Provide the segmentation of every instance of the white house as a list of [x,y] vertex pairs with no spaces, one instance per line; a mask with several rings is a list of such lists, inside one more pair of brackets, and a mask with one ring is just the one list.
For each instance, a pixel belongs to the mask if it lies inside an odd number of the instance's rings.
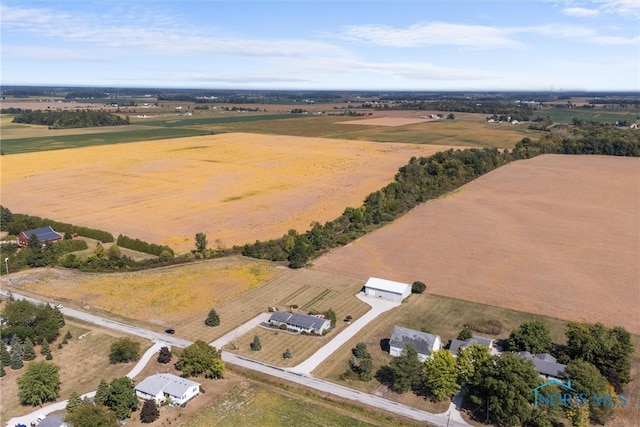
[[373,277],[368,280],[364,286],[364,291],[366,295],[378,297],[393,301],[400,302],[411,294],[411,285],[378,278],[373,278]]
[[134,389],[137,396],[143,399],[152,399],[158,404],[170,397],[173,403],[181,404],[195,397],[199,392],[200,384],[196,382],[168,373],[162,373],[153,375],[146,378],[143,381],[136,385]]
[[441,345],[441,338],[437,335],[426,333],[398,326],[395,326],[389,343],[390,347],[390,355],[396,357],[400,356],[407,345],[410,345],[417,350],[419,360],[423,362],[434,352],[440,349]]
[[279,326],[283,324],[287,325],[287,329],[291,329],[299,332],[314,333],[320,335],[322,335],[324,331],[330,329],[331,323],[329,319],[321,317],[296,313],[291,313],[280,311],[276,311],[271,316],[269,320],[270,325]]

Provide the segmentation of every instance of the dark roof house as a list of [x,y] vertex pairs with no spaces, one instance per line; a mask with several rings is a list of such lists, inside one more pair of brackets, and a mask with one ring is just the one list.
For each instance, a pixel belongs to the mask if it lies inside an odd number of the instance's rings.
[[271,316],[269,320],[270,324],[278,326],[282,324],[286,324],[288,328],[301,332],[305,332],[322,334],[325,329],[330,329],[331,325],[330,320],[321,317],[296,313],[290,313],[282,311],[276,311]]
[[390,350],[390,354],[393,356],[400,356],[406,345],[410,345],[417,350],[419,359],[423,361],[434,352],[440,349],[441,340],[439,336],[406,328],[399,326],[395,326],[389,342]]
[[57,241],[62,239],[62,236],[54,231],[50,226],[38,228],[21,232],[18,236],[18,241],[21,246],[27,246],[29,238],[33,235],[36,235],[41,244],[45,245],[46,243],[53,242]]
[[536,370],[542,375],[546,377],[563,378],[566,365],[558,363],[557,362],[556,358],[546,353],[533,355],[529,352],[523,351],[525,352],[517,352],[518,355],[533,362]]
[[452,354],[456,355],[460,349],[464,349],[470,347],[471,345],[478,344],[487,347],[493,352],[493,339],[475,335],[471,338],[463,341],[464,340],[453,339],[449,345],[449,349]]

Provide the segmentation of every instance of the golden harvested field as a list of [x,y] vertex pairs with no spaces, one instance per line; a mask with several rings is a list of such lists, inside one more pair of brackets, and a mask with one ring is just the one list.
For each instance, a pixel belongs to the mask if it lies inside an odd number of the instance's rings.
[[[61,301],[67,306],[104,312],[152,325],[159,325],[154,329],[161,330],[167,326],[180,325],[179,335],[191,339],[199,338],[206,329],[203,322],[209,310],[260,285],[285,271],[272,263],[239,257],[229,257],[210,261],[190,263],[185,265],[139,272],[102,274],[88,274],[62,269],[35,269],[12,274],[12,282],[17,291],[26,290],[57,302]],[[258,313],[249,313],[247,320]]]
[[227,246],[280,237],[290,229],[307,230],[312,221],[324,222],[338,217],[347,206],[359,206],[365,196],[390,182],[399,167],[407,163],[412,156],[426,156],[442,150],[443,146],[403,144],[378,144],[370,142],[239,133],[92,147],[4,156],[2,160],[2,203],[13,211],[52,218],[61,221],[107,230],[116,235],[123,234],[150,242],[169,245],[180,252],[194,249],[194,237],[197,232],[205,232],[212,246],[217,239]]
[[421,205],[395,222],[342,248],[335,250],[315,261],[314,269],[365,279],[372,276],[407,282],[421,280],[427,284],[429,292],[472,301],[569,320],[595,322],[626,327],[631,333],[640,334],[640,188],[640,159],[619,157],[544,155],[533,159],[514,162],[476,180],[449,196]]

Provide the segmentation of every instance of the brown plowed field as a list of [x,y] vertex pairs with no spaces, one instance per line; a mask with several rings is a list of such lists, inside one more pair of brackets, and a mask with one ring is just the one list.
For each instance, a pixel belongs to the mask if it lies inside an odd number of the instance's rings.
[[218,239],[226,246],[282,237],[289,229],[307,230],[312,221],[325,222],[338,217],[347,206],[359,206],[367,195],[389,183],[399,168],[407,163],[412,156],[428,156],[444,148],[436,145],[401,144],[300,137],[237,133],[10,155],[2,157],[2,204],[13,211],[101,229],[155,243],[166,244],[181,252],[195,248],[194,237],[197,232],[205,232],[212,247]]
[[640,159],[603,156],[578,156],[546,155],[529,160],[514,162],[474,181],[452,195],[421,205],[395,222],[342,248],[333,251],[315,261],[315,269],[347,275],[364,280],[372,276],[411,283],[416,280],[424,281],[432,293],[570,320],[596,322],[623,326],[633,333],[640,334]]

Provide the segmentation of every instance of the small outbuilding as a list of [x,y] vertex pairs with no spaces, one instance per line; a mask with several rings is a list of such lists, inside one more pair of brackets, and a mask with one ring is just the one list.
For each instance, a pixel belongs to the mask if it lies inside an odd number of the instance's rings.
[[456,357],[459,350],[467,348],[475,344],[484,346],[489,349],[491,354],[497,354],[498,352],[494,345],[494,341],[493,339],[476,335],[473,335],[472,338],[465,340],[452,339],[450,344],[449,349],[452,354]]
[[372,277],[368,279],[368,280],[364,286],[364,291],[366,295],[377,297],[397,302],[401,302],[411,294],[411,285],[403,283]]
[[286,325],[288,329],[294,330],[298,332],[313,333],[320,335],[322,335],[324,331],[330,329],[331,323],[329,319],[321,317],[296,313],[291,313],[280,311],[276,311],[271,316],[269,320],[270,324],[275,326]]
[[35,235],[43,246],[48,243],[52,243],[58,241],[62,239],[62,235],[54,231],[50,226],[38,228],[21,232],[18,236],[18,242],[20,246],[27,246],[29,239],[32,235]]
[[149,376],[135,386],[134,391],[139,398],[148,400],[152,398],[158,405],[170,397],[172,402],[179,404],[184,403],[196,396],[199,392],[200,388],[200,384],[196,382],[168,373],[162,373]]
[[407,345],[410,345],[417,350],[419,360],[423,362],[434,352],[440,349],[441,345],[441,338],[437,335],[431,334],[410,329],[399,326],[395,326],[389,342],[390,350],[390,355],[396,357],[400,356]]

